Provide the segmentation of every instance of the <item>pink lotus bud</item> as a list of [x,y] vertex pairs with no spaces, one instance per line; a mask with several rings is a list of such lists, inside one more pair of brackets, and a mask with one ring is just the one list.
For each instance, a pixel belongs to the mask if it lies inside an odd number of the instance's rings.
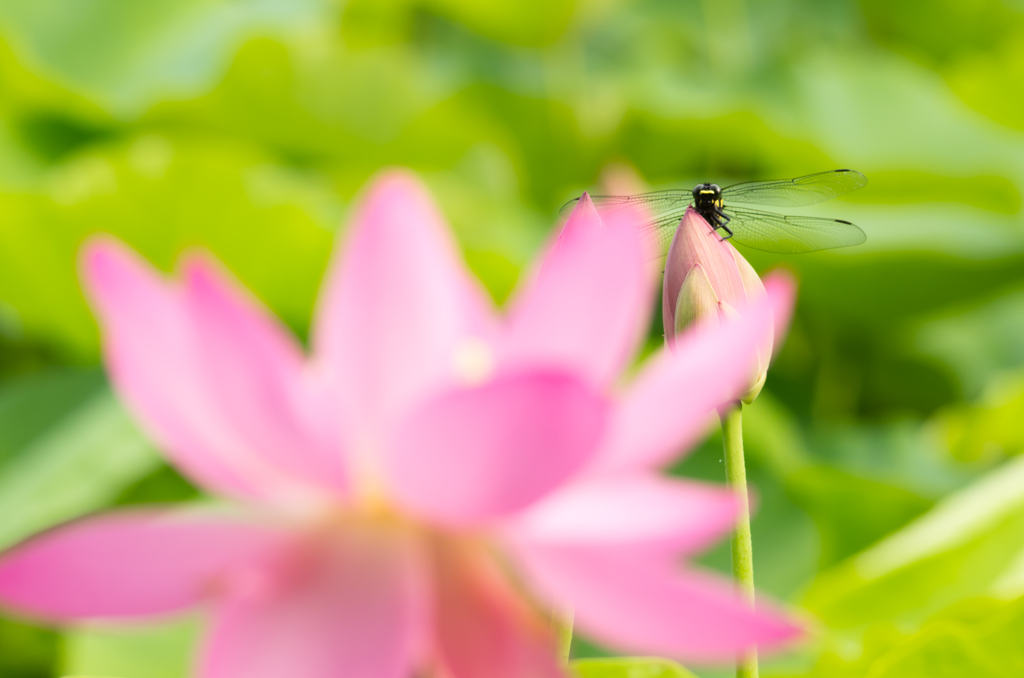
[[[674,237],[667,256],[663,284],[663,316],[666,340],[671,348],[674,344],[675,337],[694,325],[717,325],[720,320],[734,315],[766,295],[765,288],[753,268],[727,240],[721,240],[705,219],[690,207],[684,215]],[[749,389],[741,398],[746,404],[752,402],[758,395],[764,382],[773,344],[772,334],[768,332],[758,351],[758,365]]]

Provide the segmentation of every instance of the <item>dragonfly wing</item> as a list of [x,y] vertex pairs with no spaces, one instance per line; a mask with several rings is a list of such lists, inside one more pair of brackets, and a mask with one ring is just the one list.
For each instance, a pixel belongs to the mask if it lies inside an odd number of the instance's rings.
[[734,202],[783,207],[795,207],[815,204],[844,194],[862,187],[867,184],[867,178],[862,174],[853,170],[839,169],[783,180],[746,182],[730,186],[722,189],[723,201],[727,204]]
[[741,208],[726,208],[725,213],[732,219],[727,225],[733,232],[733,241],[763,251],[782,253],[801,253],[857,245],[865,242],[866,236],[860,228],[850,222],[834,219],[802,216],[782,215]]
[[642,228],[645,237],[652,243],[655,253],[655,260],[666,255],[686,209],[687,204],[678,209],[666,212],[658,217],[645,223]]
[[[626,208],[639,209],[646,217],[641,228],[645,234],[655,245],[659,256],[663,256],[668,250],[678,224],[692,199],[692,192],[685,190],[667,190],[629,196],[618,196],[596,195],[590,197],[596,207],[603,212]],[[561,216],[567,216],[578,202],[578,198],[564,204],[560,211]]]

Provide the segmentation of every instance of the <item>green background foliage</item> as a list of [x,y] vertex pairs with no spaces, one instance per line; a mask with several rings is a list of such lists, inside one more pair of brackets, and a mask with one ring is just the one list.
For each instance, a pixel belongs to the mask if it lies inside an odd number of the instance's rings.
[[[869,235],[865,246],[790,258],[745,251],[759,272],[785,265],[802,284],[794,324],[760,399],[747,410],[747,447],[760,510],[754,522],[755,569],[760,589],[788,601],[813,629],[808,643],[768,661],[762,675],[792,678],[1022,676],[1024,565],[1024,341],[1024,46],[1024,6],[1014,0],[883,2],[879,0],[526,0],[514,3],[440,0],[38,0],[0,3],[0,547],[56,523],[118,504],[189,499],[198,492],[163,463],[111,394],[99,366],[97,330],[77,282],[76,252],[90,233],[115,233],[166,271],[187,247],[209,248],[302,337],[335,234],[362,186],[383,166],[408,165],[425,179],[452,223],[471,266],[501,303],[555,221],[559,205],[581,191],[684,187],[853,167],[869,175],[870,185],[847,198],[804,211],[855,220]],[[149,678],[183,678],[197,621],[171,620],[149,628],[42,629],[25,620],[0,617],[0,676],[35,678],[73,674]],[[675,471],[721,481],[720,441],[712,437]],[[582,675],[684,675],[671,666],[608,665],[580,664]],[[729,568],[724,544],[702,557],[707,567]],[[576,657],[600,657],[606,651],[577,639]],[[689,666],[701,677],[729,672]],[[661,341],[657,318],[649,342]]]

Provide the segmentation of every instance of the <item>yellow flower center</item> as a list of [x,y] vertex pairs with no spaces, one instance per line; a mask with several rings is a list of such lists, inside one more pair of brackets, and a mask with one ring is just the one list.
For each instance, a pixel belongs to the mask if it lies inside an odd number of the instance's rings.
[[461,342],[455,349],[453,357],[453,369],[458,379],[468,385],[478,385],[486,381],[494,371],[495,363],[493,352],[488,344],[481,339],[474,337],[469,337]]

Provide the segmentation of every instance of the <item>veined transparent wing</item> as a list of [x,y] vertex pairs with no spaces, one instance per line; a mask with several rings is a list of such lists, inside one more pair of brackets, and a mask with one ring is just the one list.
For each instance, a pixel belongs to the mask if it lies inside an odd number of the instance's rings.
[[810,205],[834,198],[862,187],[867,184],[867,178],[861,173],[847,169],[840,169],[783,180],[743,182],[722,189],[723,202],[727,206],[732,202],[783,207],[794,207]]
[[815,217],[784,215],[727,206],[724,211],[731,219],[726,226],[733,231],[732,240],[740,244],[764,251],[782,253],[801,253],[857,245],[867,240],[864,232],[854,224],[843,220]]
[[[692,191],[674,189],[627,196],[594,195],[590,197],[596,207],[603,211],[613,210],[617,208],[638,208],[645,213],[647,217],[642,227],[656,247],[660,256],[667,252],[677,227],[686,209],[692,203]],[[566,217],[580,200],[577,198],[563,205],[559,213]]]

